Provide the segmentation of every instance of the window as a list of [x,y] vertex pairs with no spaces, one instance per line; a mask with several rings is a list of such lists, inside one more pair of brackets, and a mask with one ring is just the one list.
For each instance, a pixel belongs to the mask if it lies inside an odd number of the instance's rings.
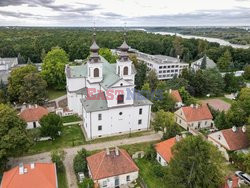
[[118,105],[119,104],[123,104],[124,102],[124,95],[118,95],[117,100]]
[[158,161],[161,162],[161,157],[159,155]]
[[162,69],[162,66],[159,66],[159,69]]
[[102,120],[102,114],[98,114],[98,120]]
[[94,77],[99,77],[99,70],[100,69],[96,68],[94,70]]
[[127,182],[128,181],[130,181],[130,176],[128,174],[126,177]]
[[198,128],[200,128],[201,124],[201,122],[198,122]]
[[159,73],[162,73],[162,71],[159,71]]
[[98,127],[98,131],[101,131],[102,130],[102,126],[100,124]]
[[120,112],[119,115],[122,115],[124,113]]
[[181,123],[181,118],[179,121],[180,125]]
[[103,187],[107,187],[107,181],[105,181],[107,180],[103,181]]
[[128,67],[126,67],[128,66],[124,67],[123,71],[123,75],[128,75]]
[[142,112],[142,108],[139,109],[139,113],[141,116]]
[[205,125],[207,125],[207,121],[205,121]]
[[141,119],[139,120],[138,121],[139,126],[141,123],[142,125],[142,120]]
[[166,68],[166,66],[162,67],[165,68]]
[[36,122],[33,122],[33,128],[36,128]]

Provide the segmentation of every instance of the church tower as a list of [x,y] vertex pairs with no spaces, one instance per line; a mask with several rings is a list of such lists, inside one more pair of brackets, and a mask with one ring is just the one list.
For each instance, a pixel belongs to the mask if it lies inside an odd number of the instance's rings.
[[128,52],[129,48],[129,47],[126,42],[126,33],[124,33],[124,42],[122,44],[119,48],[120,52],[119,59],[117,60],[116,67],[116,73],[121,77],[126,80],[130,80],[131,78],[132,70],[132,62],[129,58]]
[[99,47],[96,42],[96,34],[94,31],[93,36],[93,42],[90,48],[90,56],[87,63],[88,69],[88,81],[91,83],[101,82],[103,78],[103,65],[101,61],[101,59],[98,52],[99,52]]

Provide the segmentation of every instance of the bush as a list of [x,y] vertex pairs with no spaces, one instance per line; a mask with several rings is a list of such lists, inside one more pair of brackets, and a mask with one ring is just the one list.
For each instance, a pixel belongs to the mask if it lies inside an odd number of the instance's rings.
[[78,172],[82,172],[86,175],[84,176],[88,176],[88,171],[86,158],[87,156],[87,151],[84,149],[83,149],[79,151],[78,152],[73,161],[73,165],[75,173],[77,174]]
[[42,117],[40,121],[40,126],[41,124],[40,130],[41,132],[41,136],[47,137],[47,136],[51,137],[52,140],[56,139],[59,135],[60,137],[60,132],[62,131],[62,127],[63,125],[61,117],[53,113],[51,113],[47,115]]
[[56,167],[59,172],[62,172],[64,169],[63,161],[65,157],[65,152],[62,150],[54,150],[56,151],[52,151],[51,154],[51,161],[56,164]]
[[88,178],[85,178],[82,183],[80,183],[78,187],[81,188],[93,188],[94,187],[94,183],[92,179]]
[[155,160],[156,158],[156,152],[153,144],[150,145],[150,146],[146,148],[145,155],[144,157],[148,160]]

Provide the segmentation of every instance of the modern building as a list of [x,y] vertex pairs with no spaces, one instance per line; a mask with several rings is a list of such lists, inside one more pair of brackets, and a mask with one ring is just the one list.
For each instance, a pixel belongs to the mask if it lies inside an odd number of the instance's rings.
[[135,54],[137,55],[137,59],[142,62],[146,64],[148,68],[152,70],[152,69],[155,70],[159,80],[162,80],[171,79],[176,75],[177,77],[181,74],[182,70],[189,67],[189,64],[181,62],[182,61],[178,58],[162,55],[152,55],[140,52],[138,50],[134,50]]
[[129,48],[125,40],[120,47],[120,53],[119,58],[115,64],[111,64],[98,54],[99,48],[95,40],[95,33],[92,46],[90,48],[91,53],[87,63],[77,66],[66,66],[67,94],[68,108],[83,118],[83,127],[84,133],[87,139],[92,139],[100,137],[126,133],[129,133],[135,131],[148,130],[150,123],[151,107],[152,103],[133,89],[135,88],[134,81],[136,71],[128,56],[128,50]]
[[138,176],[139,169],[134,162],[127,152],[123,149],[119,149],[116,147],[117,148],[111,150],[107,148],[106,151],[103,151],[93,155],[87,157],[87,163],[90,177],[93,179],[94,183],[99,185],[100,188],[106,187],[107,188],[111,188],[120,187],[120,186],[129,184],[136,180]]
[[8,80],[9,72],[10,74],[11,69],[17,66],[18,64],[18,59],[16,58],[1,58],[0,56],[0,81],[1,81],[5,84],[7,84]]
[[1,183],[0,188],[58,188],[58,183],[57,179],[56,166],[54,163],[39,163],[23,164],[23,163],[18,166],[17,166],[6,172],[4,172]]
[[238,128],[234,126],[234,127],[215,132],[208,135],[208,140],[212,142],[223,154],[226,159],[229,160],[229,156],[227,152],[228,151],[241,151],[243,152],[248,151],[250,150],[246,149],[250,147],[250,143],[247,137],[246,128],[245,126],[241,127],[238,127]]
[[19,115],[27,124],[27,129],[31,129],[35,128],[40,127],[39,120],[44,116],[49,114],[48,109],[41,106],[35,105],[34,106],[30,105],[26,108],[26,107],[22,109]]
[[173,156],[172,151],[172,147],[177,143],[175,142],[179,142],[182,137],[178,135],[177,136],[166,140],[156,144],[155,146],[156,154],[156,160],[163,166],[167,166],[170,161],[171,160]]
[[212,115],[207,105],[206,104],[200,105],[196,104],[198,105],[194,105],[182,107],[175,112],[176,123],[178,124],[185,129],[188,130],[192,129],[197,130],[195,129],[209,128],[214,126],[213,119]]
[[201,69],[202,65],[202,63],[205,59],[205,69],[214,68],[216,67],[216,63],[211,59],[205,55],[205,56],[192,63],[191,64],[191,69],[195,71],[195,72]]

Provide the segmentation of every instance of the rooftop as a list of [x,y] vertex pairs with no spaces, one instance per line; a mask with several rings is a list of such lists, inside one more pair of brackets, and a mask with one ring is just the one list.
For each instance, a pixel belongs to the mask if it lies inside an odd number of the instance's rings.
[[43,116],[48,114],[49,113],[47,109],[43,107],[35,105],[36,106],[30,106],[27,108],[21,111],[20,116],[21,118],[27,122],[30,122],[39,121]]
[[[206,56],[206,68],[215,68],[216,66],[215,62],[213,60]],[[196,61],[192,63],[192,66],[195,66],[200,67],[202,63],[204,57],[201,58]]]
[[157,152],[158,153],[162,156],[160,157],[163,157],[165,161],[170,162],[170,161],[173,156],[172,151],[172,147],[175,145],[176,141],[176,137],[172,137],[174,138],[171,138],[167,140],[161,142],[155,145],[155,148]]
[[182,102],[182,99],[178,90],[172,90],[170,93],[172,96],[176,101],[177,102]]

